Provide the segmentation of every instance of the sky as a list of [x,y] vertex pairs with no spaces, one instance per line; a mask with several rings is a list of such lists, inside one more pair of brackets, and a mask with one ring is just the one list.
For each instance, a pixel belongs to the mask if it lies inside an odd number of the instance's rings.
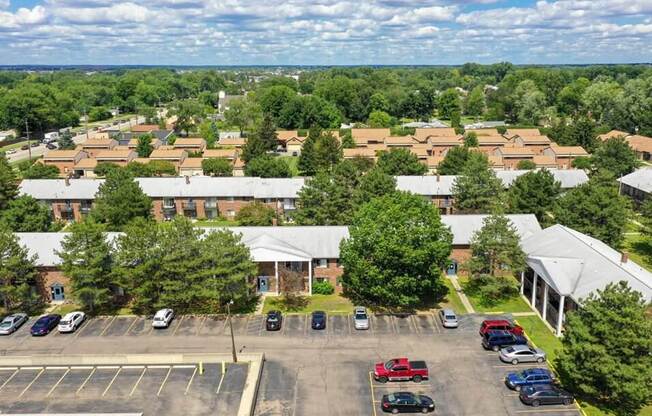
[[517,64],[574,64],[652,62],[652,0],[302,0],[0,0],[0,64],[193,65],[452,65],[468,62],[489,63],[508,61]]

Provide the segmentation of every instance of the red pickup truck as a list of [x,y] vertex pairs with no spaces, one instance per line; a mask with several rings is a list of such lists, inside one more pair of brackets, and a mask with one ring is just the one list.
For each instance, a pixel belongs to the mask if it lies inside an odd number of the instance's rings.
[[395,358],[383,363],[383,362],[375,364],[374,375],[374,379],[380,383],[384,383],[388,381],[402,381],[411,380],[415,382],[420,382],[425,379],[429,379],[429,372],[427,367],[425,361],[410,361],[406,358]]

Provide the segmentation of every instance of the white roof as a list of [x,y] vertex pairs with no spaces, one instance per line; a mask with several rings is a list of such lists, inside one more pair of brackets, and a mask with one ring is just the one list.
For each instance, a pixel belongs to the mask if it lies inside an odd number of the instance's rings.
[[[473,234],[482,228],[484,219],[490,215],[443,215],[441,218],[442,222],[450,228],[453,235],[453,245],[469,245]],[[512,215],[505,215],[516,229],[517,233],[521,239],[527,238],[541,231],[541,228],[534,214],[514,214]]]
[[646,167],[647,168],[642,168],[620,178],[619,179],[620,182],[629,186],[640,190],[646,193],[652,193],[652,168]]
[[[63,238],[70,233],[58,232],[60,233],[14,233],[18,238],[20,245],[27,247],[30,256],[36,256],[36,265],[44,267],[53,267],[59,265],[61,260],[55,251],[61,251],[61,245]],[[108,241],[112,241],[121,233],[107,233]]]
[[561,295],[569,296],[578,303],[591,293],[598,289],[603,289],[610,283],[625,280],[631,288],[640,292],[648,302],[652,301],[652,274],[631,260],[621,264],[621,253],[598,240],[562,225],[554,225],[526,239],[522,243],[523,248],[528,257],[528,264],[549,284]]
[[[560,170],[562,169],[547,169],[561,185],[562,189],[574,188],[588,181],[589,179],[585,171],[578,169]],[[497,170],[496,173],[497,177],[501,179],[506,187],[510,186],[516,178],[531,171],[529,170]]]
[[69,180],[67,185],[65,179],[24,179],[20,185],[20,193],[29,195],[39,200],[54,200],[77,199],[93,199],[104,179],[85,179]]

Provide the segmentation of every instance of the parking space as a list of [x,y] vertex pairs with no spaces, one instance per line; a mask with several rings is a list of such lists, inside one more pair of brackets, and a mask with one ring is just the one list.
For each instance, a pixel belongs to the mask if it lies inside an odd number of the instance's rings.
[[68,367],[0,368],[0,408],[5,412],[55,412],[88,413],[137,411],[146,414],[158,414],[173,415],[236,414],[247,374],[247,364],[205,364],[201,375],[198,365],[147,365]]
[[336,336],[336,337],[341,336],[349,335],[351,332],[351,319],[352,319],[350,315],[331,315],[328,320],[329,326],[329,335]]
[[306,334],[310,319],[309,315],[288,315],[285,317],[284,328],[284,335],[295,337],[302,336]]
[[131,326],[137,319],[136,317],[118,316],[111,320],[110,322],[104,330],[104,335],[109,336],[121,336],[126,335],[129,330]]
[[75,336],[82,337],[88,337],[99,336],[104,335],[104,333],[107,328],[116,317],[95,317],[97,318],[90,319],[85,322],[83,326],[78,329]]
[[226,316],[222,315],[208,315],[202,325],[199,332],[199,336],[211,336],[220,335],[224,333],[226,321]]

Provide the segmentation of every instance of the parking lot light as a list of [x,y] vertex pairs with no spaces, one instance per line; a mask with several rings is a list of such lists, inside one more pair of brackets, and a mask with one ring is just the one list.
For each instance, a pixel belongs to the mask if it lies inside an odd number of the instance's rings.
[[232,300],[227,303],[227,315],[230,329],[230,333],[232,346],[232,350],[233,362],[237,364],[237,355],[235,346],[234,335],[232,324],[232,322],[230,312],[230,305],[234,304],[233,300]]

